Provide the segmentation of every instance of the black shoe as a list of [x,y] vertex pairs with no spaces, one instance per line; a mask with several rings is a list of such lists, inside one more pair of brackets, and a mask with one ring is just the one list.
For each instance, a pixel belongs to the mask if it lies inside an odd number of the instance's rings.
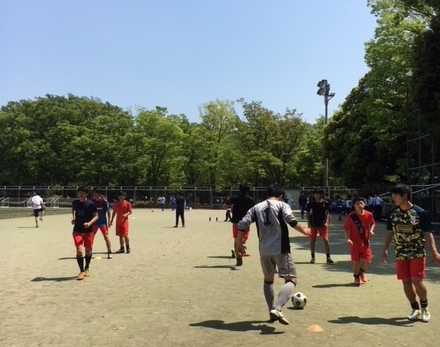
[[110,251],[106,254],[108,254],[107,259],[112,259],[112,252]]
[[126,253],[129,254],[131,252],[130,248],[127,247]]
[[120,254],[121,253],[125,253],[125,252],[124,248],[120,248],[119,250],[114,253]]
[[243,265],[243,261],[241,257],[240,257],[238,258],[237,259],[236,266],[242,266]]

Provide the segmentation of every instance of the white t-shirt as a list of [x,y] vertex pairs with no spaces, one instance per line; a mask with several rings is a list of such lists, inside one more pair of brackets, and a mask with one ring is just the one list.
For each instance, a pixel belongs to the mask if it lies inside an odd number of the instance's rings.
[[38,195],[34,195],[31,200],[33,209],[41,209],[43,204],[43,199]]

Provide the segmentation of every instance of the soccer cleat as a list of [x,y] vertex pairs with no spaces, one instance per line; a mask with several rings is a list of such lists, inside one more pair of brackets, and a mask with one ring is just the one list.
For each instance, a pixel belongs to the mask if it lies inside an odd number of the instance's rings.
[[312,257],[309,263],[311,264],[315,264],[315,257]]
[[124,248],[120,248],[119,250],[114,253],[116,253],[120,254],[121,253],[125,253],[125,252]]
[[281,324],[285,325],[289,325],[289,321],[285,318],[281,312],[275,309],[273,309],[269,311],[270,316],[273,321],[277,321],[278,320]]
[[177,225],[176,225],[172,228],[177,228],[179,226]]
[[91,270],[87,269],[85,271],[85,277],[89,277],[90,275],[90,271]]
[[77,278],[78,282],[79,280],[83,280],[86,276],[86,273],[85,272],[81,272],[78,276]]
[[126,252],[128,255],[131,251],[129,247],[128,246]]
[[426,308],[422,308],[421,311],[421,320],[424,322],[428,322],[431,316],[429,311],[427,307]]
[[106,254],[108,254],[107,259],[112,259],[112,252],[110,251]]
[[332,257],[328,257],[326,263],[329,264],[334,264],[334,261],[330,258]]
[[354,277],[354,283],[353,281],[354,285],[359,286],[360,284],[360,278],[358,277]]
[[367,278],[365,274],[366,273],[361,272],[360,274],[360,278],[363,283],[366,283],[367,282]]
[[[418,309],[413,309],[409,316],[408,317],[409,320],[416,320],[421,318],[421,311]],[[429,315],[429,312],[428,313]]]
[[241,257],[237,257],[236,267],[237,266],[242,266],[243,265],[243,261]]
[[231,250],[231,258],[235,259],[236,258],[235,251],[233,250]]

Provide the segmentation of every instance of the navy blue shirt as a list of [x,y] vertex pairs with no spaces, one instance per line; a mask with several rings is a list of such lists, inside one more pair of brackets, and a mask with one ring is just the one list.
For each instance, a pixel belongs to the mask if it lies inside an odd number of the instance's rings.
[[74,232],[83,233],[87,233],[92,232],[92,225],[88,228],[84,228],[84,223],[90,222],[93,218],[96,211],[97,213],[97,208],[95,204],[91,200],[87,200],[83,202],[79,200],[74,200],[72,204],[72,210],[75,211],[75,223],[73,229]]

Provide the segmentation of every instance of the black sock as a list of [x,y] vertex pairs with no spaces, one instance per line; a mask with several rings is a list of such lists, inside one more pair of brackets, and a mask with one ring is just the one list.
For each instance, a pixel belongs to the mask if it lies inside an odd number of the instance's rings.
[[126,245],[126,248],[127,250],[131,248],[130,247],[127,243]]
[[419,303],[417,301],[413,303],[411,303],[411,308],[416,310],[420,309]]
[[76,257],[78,265],[80,269],[80,272],[84,272],[84,258],[81,256],[76,255],[78,256]]
[[326,254],[327,258],[330,258],[330,253],[328,253]]
[[429,307],[428,306],[428,302],[427,300],[425,301],[420,300],[420,305],[422,309],[425,308]]
[[364,273],[366,270],[363,270],[361,267],[359,268],[360,272]]
[[314,258],[315,258],[315,253],[311,253],[311,257]]
[[90,268],[89,267],[92,257],[92,255],[86,255],[85,258],[86,262],[85,267],[86,270]]
[[360,277],[359,274],[357,275],[354,274],[353,277],[355,278],[359,278]]

